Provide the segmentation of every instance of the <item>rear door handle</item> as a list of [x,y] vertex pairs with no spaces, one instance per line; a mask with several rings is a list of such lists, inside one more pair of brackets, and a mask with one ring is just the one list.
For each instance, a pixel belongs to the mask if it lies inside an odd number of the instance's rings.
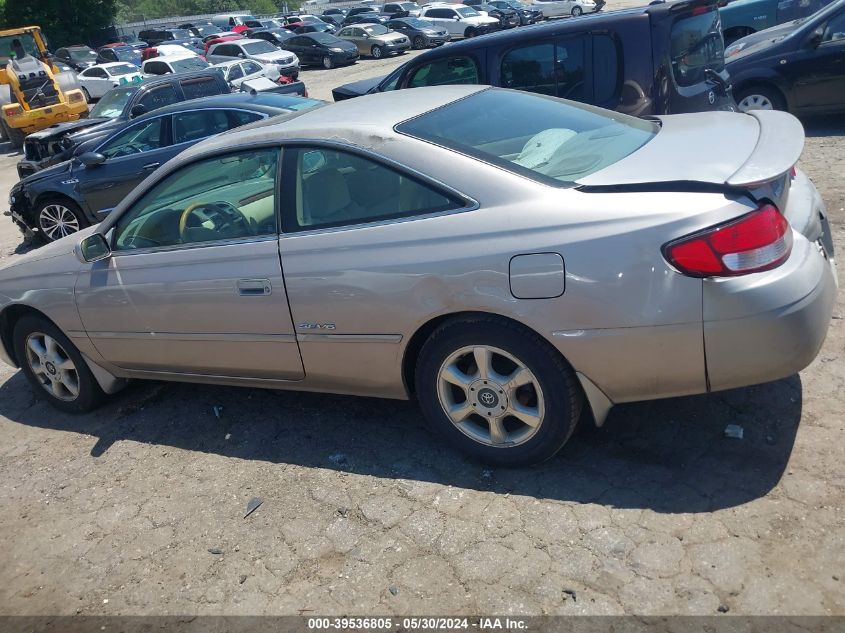
[[270,295],[272,291],[271,283],[269,279],[241,279],[237,281],[237,286],[238,294],[245,296],[257,296]]
[[143,170],[153,170],[159,167],[160,166],[160,162],[152,162],[154,163],[149,163],[143,166]]

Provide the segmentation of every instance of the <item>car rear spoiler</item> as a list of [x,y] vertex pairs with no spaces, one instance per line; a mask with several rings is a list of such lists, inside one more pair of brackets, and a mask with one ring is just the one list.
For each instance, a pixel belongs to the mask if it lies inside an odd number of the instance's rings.
[[746,112],[756,119],[760,127],[759,136],[755,148],[739,169],[725,181],[728,186],[747,187],[774,179],[790,170],[798,161],[803,150],[805,137],[803,126],[797,118],[785,112],[757,110]]

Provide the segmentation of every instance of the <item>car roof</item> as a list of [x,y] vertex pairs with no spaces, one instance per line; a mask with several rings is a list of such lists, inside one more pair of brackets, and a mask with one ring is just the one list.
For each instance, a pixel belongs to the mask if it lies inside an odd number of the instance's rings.
[[145,60],[144,63],[155,61],[163,61],[168,62],[173,61],[177,61],[185,59],[193,59],[199,57],[196,55],[188,53],[183,54],[181,53],[175,54],[163,55]]
[[119,66],[132,66],[132,64],[128,62],[122,61],[116,62],[99,63],[95,66],[90,68],[111,68]]
[[470,85],[449,85],[410,90],[392,91],[359,97],[299,112],[299,116],[280,122],[269,120],[239,129],[235,139],[230,131],[208,139],[185,151],[182,156],[188,159],[196,155],[236,146],[249,146],[275,139],[296,138],[331,140],[340,139],[363,147],[395,135],[394,126],[402,122],[482,91],[487,90],[490,86]]

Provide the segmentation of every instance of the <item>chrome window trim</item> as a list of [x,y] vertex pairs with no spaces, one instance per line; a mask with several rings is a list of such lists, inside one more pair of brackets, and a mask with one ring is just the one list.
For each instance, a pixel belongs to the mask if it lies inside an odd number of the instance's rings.
[[[281,214],[279,218],[280,237],[290,237],[373,227],[473,211],[480,208],[478,201],[466,194],[443,182],[391,158],[362,147],[348,143],[324,139],[303,139],[293,138],[282,141],[282,166],[284,162],[284,151],[287,146],[296,146],[323,147],[343,151],[361,156],[420,181],[463,202],[464,206],[456,209],[418,213],[419,214],[370,221],[331,227],[320,227],[287,232],[283,230],[284,209],[280,210]],[[282,196],[278,195],[279,205],[282,201]]]
[[273,241],[277,239],[277,234],[273,233],[257,236],[248,236],[201,242],[197,242],[145,248],[141,249],[112,250],[111,257],[121,257],[125,255],[136,255],[189,250],[219,246],[225,246],[246,243],[258,243],[268,241]]

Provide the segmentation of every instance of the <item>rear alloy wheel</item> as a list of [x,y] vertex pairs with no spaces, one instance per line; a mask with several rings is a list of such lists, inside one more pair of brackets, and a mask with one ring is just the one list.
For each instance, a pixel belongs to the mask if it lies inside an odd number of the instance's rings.
[[518,325],[492,317],[482,317],[475,320],[449,323],[437,329],[421,350],[416,373],[417,396],[428,421],[466,453],[484,462],[512,466],[536,463],[552,457],[571,436],[581,411],[582,395],[573,371],[550,345],[535,334]]
[[327,55],[323,57],[322,62],[324,68],[328,69],[332,69],[334,65],[332,60],[330,56]]
[[68,412],[81,413],[93,409],[102,397],[103,393],[77,348],[54,324],[44,318],[35,316],[25,316],[15,326],[13,340],[16,356],[25,375],[39,397],[43,397],[55,407]]
[[786,110],[783,98],[777,90],[764,86],[753,86],[741,91],[737,98],[738,109],[742,112],[747,112],[751,110]]
[[573,17],[577,17],[581,15],[583,11],[582,10],[580,6],[574,6],[571,11],[572,18]]
[[425,48],[425,39],[421,36],[416,36],[413,40],[412,44],[414,49],[421,49]]
[[382,58],[384,54],[382,47],[378,46],[373,46],[371,50],[371,54],[373,58],[378,59]]
[[57,240],[77,232],[87,224],[78,206],[68,200],[48,200],[39,205],[37,213],[38,228],[45,239],[50,242]]

